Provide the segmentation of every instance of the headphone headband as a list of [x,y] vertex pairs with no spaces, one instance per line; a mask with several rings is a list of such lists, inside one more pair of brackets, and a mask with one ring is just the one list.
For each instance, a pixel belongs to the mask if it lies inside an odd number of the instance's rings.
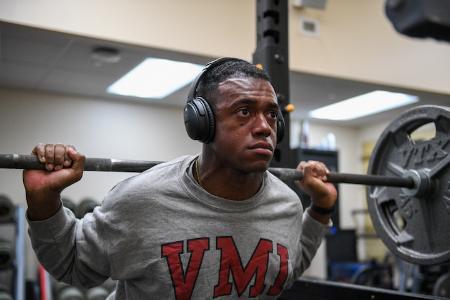
[[229,57],[222,57],[217,59],[216,59],[206,64],[202,71],[198,74],[191,85],[191,87],[189,91],[187,101],[191,101],[196,98],[197,89],[204,76],[208,73],[207,72],[215,67],[225,63],[229,61],[239,61],[249,63],[246,61],[241,59]]

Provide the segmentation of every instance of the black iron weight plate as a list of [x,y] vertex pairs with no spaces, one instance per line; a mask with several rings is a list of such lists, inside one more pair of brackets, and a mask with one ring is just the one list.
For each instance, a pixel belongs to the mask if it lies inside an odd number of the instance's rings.
[[[383,132],[374,149],[370,160],[368,174],[394,176],[408,176],[408,170],[419,170],[425,174],[429,174],[431,178],[431,188],[416,196],[413,190],[389,187],[367,187],[368,209],[375,229],[378,235],[389,249],[397,256],[413,264],[426,265],[439,264],[450,262],[450,176],[449,172],[450,150],[450,107],[429,106],[420,106],[409,110],[392,122]],[[429,140],[414,141],[410,134],[423,125],[433,122],[436,129],[436,136]]]

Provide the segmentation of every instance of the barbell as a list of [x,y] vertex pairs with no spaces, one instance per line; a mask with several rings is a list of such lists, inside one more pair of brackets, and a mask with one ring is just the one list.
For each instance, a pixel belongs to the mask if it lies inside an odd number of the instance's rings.
[[[413,108],[396,118],[383,132],[376,144],[370,160],[368,174],[328,173],[326,182],[368,185],[368,209],[377,234],[394,254],[414,264],[427,265],[450,262],[450,173],[448,167],[450,163],[450,108],[428,105]],[[160,163],[155,161],[124,160],[105,158],[86,158],[84,171],[126,172],[142,172]],[[45,166],[34,155],[0,154],[0,168],[13,169],[30,169],[45,170]],[[436,136],[428,140],[416,141],[411,138],[411,133],[427,123],[435,123]],[[301,180],[304,174],[296,169],[282,168],[269,168],[270,172],[284,181]]]
[[[360,184],[365,185],[377,185],[410,188],[414,188],[416,184],[412,177],[400,177],[356,174],[340,173],[334,173],[330,172],[327,176],[327,182],[338,183]],[[84,171],[122,172],[143,172],[163,162],[157,161],[131,160],[125,160],[106,158],[88,158],[85,159]],[[22,169],[45,170],[45,164],[41,163],[35,155],[5,154],[0,154],[0,168],[13,169]],[[270,172],[285,182],[297,180],[302,180],[304,174],[296,169],[282,168],[268,168]]]

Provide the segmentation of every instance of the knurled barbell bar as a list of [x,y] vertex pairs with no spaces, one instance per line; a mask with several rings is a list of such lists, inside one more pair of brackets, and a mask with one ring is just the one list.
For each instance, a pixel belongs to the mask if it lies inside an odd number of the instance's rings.
[[[334,173],[330,172],[327,176],[327,182],[338,183],[360,184],[364,185],[387,186],[395,187],[414,188],[417,184],[412,175],[407,177],[380,176],[376,175],[351,174],[343,173]],[[87,171],[122,172],[142,172],[162,162],[152,161],[130,160],[124,160],[105,158],[86,158],[84,170]],[[45,165],[38,160],[36,156],[32,155],[6,154],[0,154],[0,168],[13,169],[22,169],[45,170]],[[302,180],[304,174],[296,169],[282,168],[268,168],[270,172],[284,181]]]
[[[414,264],[429,265],[450,262],[450,174],[449,170],[450,160],[450,108],[432,105],[416,107],[407,111],[389,124],[380,137],[376,144],[369,163],[368,175],[339,173],[328,173],[326,182],[358,184],[367,185],[368,210],[377,234],[394,254]],[[85,171],[142,172],[160,163],[155,161],[122,160],[99,158],[86,158]],[[32,169],[45,170],[45,166],[33,155],[3,154],[0,158],[0,168],[15,169]],[[284,181],[301,180],[304,174],[294,169],[280,168],[269,168],[270,172]],[[411,138],[411,133],[427,123],[433,123],[436,130],[435,136],[428,140],[416,141]]]

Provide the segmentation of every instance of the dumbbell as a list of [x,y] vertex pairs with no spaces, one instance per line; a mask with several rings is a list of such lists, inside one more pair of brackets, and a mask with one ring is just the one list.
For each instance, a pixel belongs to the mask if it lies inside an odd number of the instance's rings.
[[4,270],[0,271],[0,300],[8,300],[13,299],[11,295],[13,291],[13,270],[11,269],[7,269],[9,270]]
[[85,300],[85,298],[82,292],[77,288],[72,286],[68,286],[68,287],[62,289],[58,295],[58,300]]
[[13,222],[15,218],[14,219],[15,211],[15,207],[10,199],[5,195],[0,195],[0,223],[4,223]]
[[66,197],[61,197],[62,205],[70,210],[76,215],[77,206],[71,199]]
[[110,293],[114,291],[116,287],[117,281],[110,278],[108,278],[101,286],[103,287]]
[[79,203],[76,209],[76,214],[77,218],[83,218],[85,214],[89,213],[93,211],[95,207],[99,205],[98,202],[91,198],[85,198]]
[[102,286],[97,286],[99,287],[94,287],[87,290],[86,295],[86,299],[89,300],[105,300],[108,296],[110,293]]
[[0,239],[0,270],[4,270],[9,268],[13,265],[14,257],[14,248],[11,242],[6,240]]
[[0,300],[13,300],[12,296],[8,293],[3,291],[0,291]]
[[53,287],[54,295],[56,300],[84,300],[86,299],[82,291],[78,288],[67,284],[62,282],[54,281],[53,283]]

